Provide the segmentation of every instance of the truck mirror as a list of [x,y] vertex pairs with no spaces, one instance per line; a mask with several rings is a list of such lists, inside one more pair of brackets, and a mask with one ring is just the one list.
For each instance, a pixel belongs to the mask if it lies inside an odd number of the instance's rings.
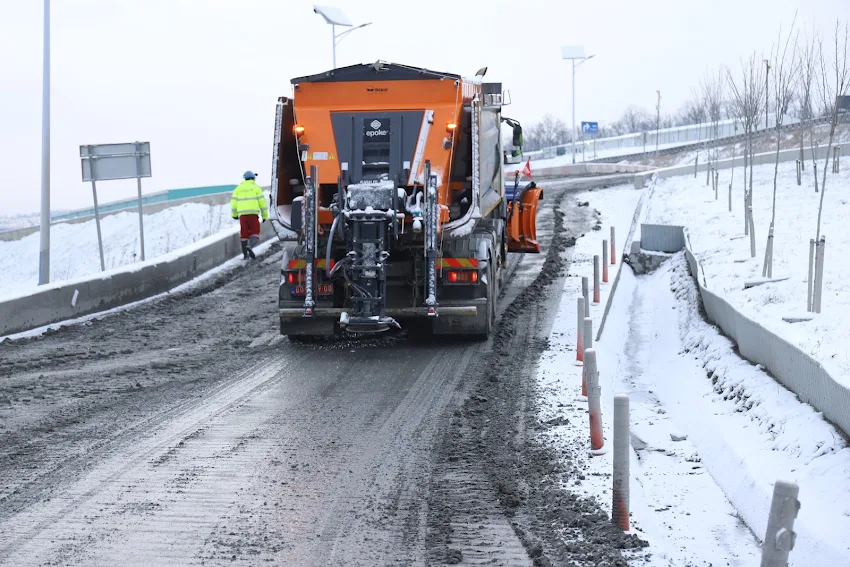
[[513,127],[513,134],[512,145],[516,147],[521,147],[523,144],[522,131],[522,127],[518,124]]

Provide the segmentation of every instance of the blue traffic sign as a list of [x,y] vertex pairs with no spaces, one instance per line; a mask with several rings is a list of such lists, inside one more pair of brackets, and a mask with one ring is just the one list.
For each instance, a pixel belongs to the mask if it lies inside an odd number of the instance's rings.
[[587,134],[598,134],[598,122],[592,122],[582,121],[581,124],[582,133]]

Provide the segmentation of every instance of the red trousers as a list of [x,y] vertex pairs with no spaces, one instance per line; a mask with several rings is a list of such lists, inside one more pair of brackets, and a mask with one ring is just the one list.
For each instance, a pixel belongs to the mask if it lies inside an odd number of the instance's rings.
[[243,215],[239,217],[240,225],[240,236],[242,240],[247,240],[254,236],[259,237],[261,230],[259,216],[257,215]]

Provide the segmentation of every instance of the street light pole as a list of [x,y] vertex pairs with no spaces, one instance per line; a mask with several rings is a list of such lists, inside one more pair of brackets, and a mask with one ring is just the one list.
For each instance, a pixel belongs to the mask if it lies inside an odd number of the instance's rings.
[[[572,129],[571,133],[572,159],[572,163],[576,164],[576,151],[575,147],[576,133],[575,104],[575,73],[577,68],[586,61],[594,57],[596,55],[585,56],[583,46],[561,46],[562,59],[571,60],[572,66]],[[576,65],[576,60],[580,61]]]
[[333,48],[332,46],[333,58],[333,68],[336,69],[336,46],[337,42],[336,39],[335,28],[336,26],[332,24],[331,26],[332,28],[332,42]]
[[657,112],[656,135],[656,156],[658,153],[659,145],[660,123],[660,101],[661,99],[660,90],[657,90]]
[[576,126],[575,117],[575,70],[576,68],[575,59],[572,59],[572,128],[571,132],[572,152],[572,163],[575,164],[576,162],[575,139],[575,130]]
[[[354,31],[365,27],[371,25],[372,22],[367,22],[351,28],[337,35],[334,33],[333,65],[336,70],[336,45],[344,39],[344,37]],[[331,28],[335,30],[335,26],[333,24]]]
[[39,272],[39,286],[50,282],[50,170],[50,0],[44,0],[43,62],[42,140],[41,200],[40,231]]
[[769,101],[769,73],[770,67],[768,58],[764,60],[766,66],[765,85],[765,129],[767,129],[769,125],[768,123]]

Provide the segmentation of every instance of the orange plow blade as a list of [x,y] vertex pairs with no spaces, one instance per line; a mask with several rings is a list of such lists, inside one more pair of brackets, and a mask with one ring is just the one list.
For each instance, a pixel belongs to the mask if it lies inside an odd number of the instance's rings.
[[538,203],[543,190],[532,183],[523,190],[518,200],[508,199],[508,252],[540,253],[540,246],[536,236],[536,218]]

